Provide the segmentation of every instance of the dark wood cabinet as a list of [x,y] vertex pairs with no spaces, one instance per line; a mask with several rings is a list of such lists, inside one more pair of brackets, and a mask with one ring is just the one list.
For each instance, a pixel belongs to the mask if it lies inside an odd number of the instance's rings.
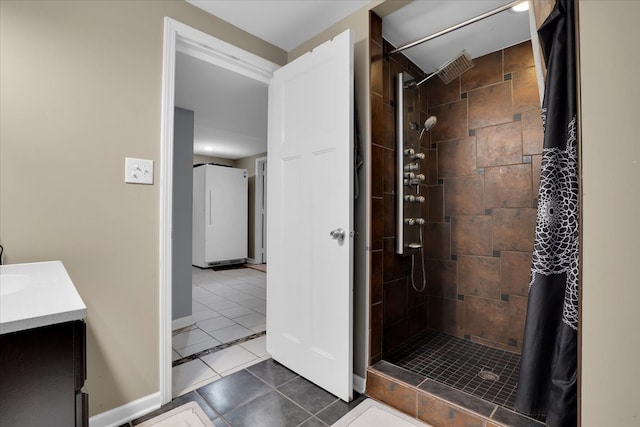
[[84,321],[78,320],[14,332],[0,335],[0,426],[33,427],[37,426],[56,427],[88,427],[87,395],[81,391],[86,379],[86,326]]

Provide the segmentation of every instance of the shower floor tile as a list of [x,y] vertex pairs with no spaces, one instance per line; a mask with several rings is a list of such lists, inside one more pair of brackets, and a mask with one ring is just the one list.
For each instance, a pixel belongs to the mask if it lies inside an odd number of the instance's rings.
[[388,362],[425,377],[447,385],[487,401],[514,410],[515,394],[519,373],[520,359],[519,354],[493,348],[435,331],[428,331],[407,343],[384,358]]

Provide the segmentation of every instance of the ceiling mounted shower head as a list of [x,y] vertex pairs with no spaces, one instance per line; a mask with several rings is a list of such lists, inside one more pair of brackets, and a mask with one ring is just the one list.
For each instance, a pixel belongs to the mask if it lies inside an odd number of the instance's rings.
[[449,83],[473,67],[474,65],[473,61],[467,52],[464,50],[455,57],[444,64],[433,73],[417,83],[416,86],[419,86],[427,81],[436,75],[440,77],[444,84],[448,84]]

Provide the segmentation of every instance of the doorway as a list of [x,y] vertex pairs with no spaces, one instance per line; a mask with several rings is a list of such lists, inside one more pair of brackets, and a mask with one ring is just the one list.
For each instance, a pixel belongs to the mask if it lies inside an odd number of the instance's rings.
[[172,395],[172,300],[171,281],[172,273],[171,257],[172,237],[172,211],[173,153],[174,109],[175,105],[176,57],[178,53],[187,55],[266,85],[270,82],[272,73],[280,66],[171,19],[165,18],[163,83],[160,193],[161,203],[160,222],[161,226],[160,235],[160,311],[161,321],[159,358],[160,366],[160,391],[162,403],[170,402]]
[[[172,244],[171,231],[172,172],[170,168],[173,144],[170,132],[173,118],[176,52],[186,52],[269,85],[269,148],[270,154],[269,193],[279,195],[269,203],[270,268],[267,310],[270,316],[267,349],[274,359],[348,402],[352,397],[353,277],[353,200],[352,196],[353,152],[353,32],[346,31],[282,67],[167,18],[165,24],[162,162],[161,183],[160,295],[161,305],[161,397],[163,402],[169,401],[171,395],[169,326],[171,273],[170,253]],[[319,358],[332,368],[318,369]],[[314,250],[299,250],[301,244]],[[328,323],[326,313],[335,313]],[[282,288],[296,288],[292,293]]]

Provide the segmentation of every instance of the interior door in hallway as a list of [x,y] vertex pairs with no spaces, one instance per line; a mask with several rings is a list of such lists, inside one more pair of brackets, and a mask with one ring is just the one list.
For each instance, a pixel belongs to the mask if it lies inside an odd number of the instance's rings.
[[268,185],[269,199],[267,221],[269,241],[269,271],[267,279],[267,349],[274,359],[345,401],[352,400],[352,338],[353,260],[351,231],[353,227],[353,48],[351,31],[346,31],[276,71],[269,88]]

